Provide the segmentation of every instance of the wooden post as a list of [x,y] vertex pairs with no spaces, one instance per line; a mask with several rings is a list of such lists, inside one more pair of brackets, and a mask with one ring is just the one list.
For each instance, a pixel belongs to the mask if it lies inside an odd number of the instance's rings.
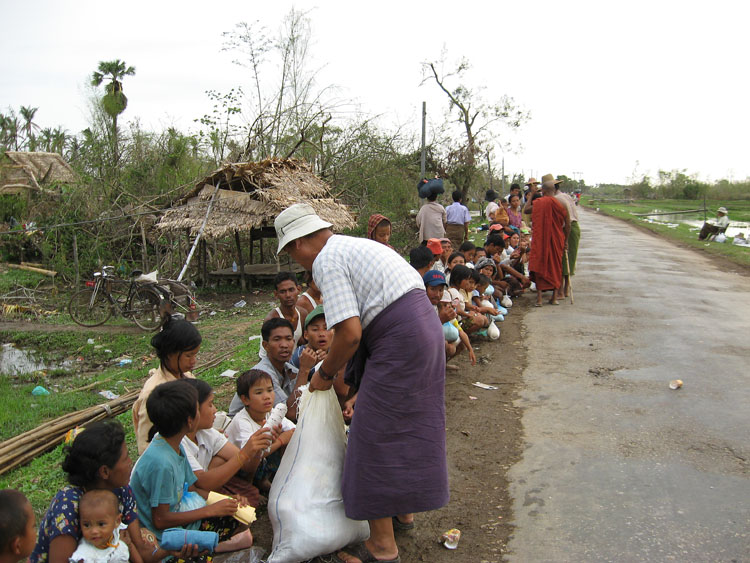
[[255,229],[251,228],[250,233],[250,243],[249,260],[249,264],[253,265],[254,244],[254,235]]
[[261,235],[259,239],[260,259],[260,264],[264,263],[264,256],[263,241],[264,239],[261,231]]
[[142,219],[140,223],[141,240],[142,244],[141,250],[142,258],[143,269],[144,273],[148,273],[149,271],[147,244],[146,234],[144,224]]
[[243,256],[242,252],[239,232],[235,229],[235,240],[237,249],[238,259],[238,265],[240,276],[240,283],[241,291],[246,291],[246,285],[244,265]]
[[156,259],[155,269],[157,270],[161,270],[162,269],[161,264],[162,257],[161,256],[161,250],[159,242],[159,239],[157,238],[154,244],[155,253]]
[[79,262],[78,253],[77,236],[75,230],[73,233],[73,256],[75,271],[75,286],[78,287],[80,279],[79,270]]
[[202,281],[203,287],[208,287],[207,260],[207,244],[204,238],[201,242],[201,247],[202,269]]

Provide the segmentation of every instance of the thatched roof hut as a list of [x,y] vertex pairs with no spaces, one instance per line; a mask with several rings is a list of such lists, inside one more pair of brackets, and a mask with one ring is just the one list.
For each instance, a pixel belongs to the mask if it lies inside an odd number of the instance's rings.
[[43,191],[45,187],[57,183],[75,183],[78,179],[76,174],[59,153],[36,152],[6,151],[0,161],[0,194],[25,194]]
[[[205,240],[214,240],[234,236],[239,269],[227,268],[211,272],[211,276],[218,279],[238,277],[244,290],[246,276],[262,279],[272,277],[280,270],[280,264],[253,264],[253,243],[258,242],[261,263],[264,259],[263,238],[275,238],[274,221],[278,214],[292,204],[303,202],[310,204],[321,218],[331,223],[336,231],[354,227],[356,222],[346,207],[332,197],[329,186],[313,173],[308,163],[293,159],[267,159],[260,162],[233,163],[226,165],[200,181],[178,201],[178,205],[168,210],[155,226],[156,232],[182,235],[188,232],[190,237],[198,235],[204,220],[202,260],[204,281],[207,277]],[[240,234],[249,233],[249,266],[245,261]],[[287,267],[293,271],[301,271],[301,266],[289,263]],[[213,204],[208,212],[214,192]],[[275,245],[271,251],[275,255]]]
[[178,201],[179,205],[167,211],[155,227],[162,232],[185,232],[188,228],[193,236],[197,234],[205,218],[209,203],[216,187],[219,188],[203,234],[208,239],[224,238],[238,232],[249,232],[273,227],[274,220],[279,213],[294,203],[305,202],[310,204],[323,219],[333,224],[336,230],[355,227],[354,219],[345,206],[332,198],[329,186],[313,173],[309,165],[301,161],[292,159],[267,159],[260,162],[236,163],[228,164],[202,180]]

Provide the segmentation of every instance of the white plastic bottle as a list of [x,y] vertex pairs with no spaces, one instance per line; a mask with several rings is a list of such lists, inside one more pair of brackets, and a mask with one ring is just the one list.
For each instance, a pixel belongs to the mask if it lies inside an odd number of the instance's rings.
[[[272,410],[269,414],[263,427],[273,428],[281,424],[287,412],[287,405],[283,402],[275,405]],[[270,445],[266,450],[267,453],[270,449]]]

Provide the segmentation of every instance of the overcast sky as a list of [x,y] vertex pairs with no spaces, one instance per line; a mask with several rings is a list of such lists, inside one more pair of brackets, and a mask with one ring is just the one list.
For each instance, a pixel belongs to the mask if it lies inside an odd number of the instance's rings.
[[36,121],[43,127],[61,125],[71,133],[86,128],[86,86],[99,61],[119,58],[138,71],[123,84],[130,103],[120,121],[139,118],[144,126],[157,131],[172,124],[184,131],[196,128],[192,121],[211,110],[205,89],[224,90],[248,83],[247,72],[231,63],[232,55],[221,51],[223,31],[230,31],[237,22],[258,20],[274,31],[291,8],[311,11],[313,68],[321,68],[318,84],[339,86],[341,97],[356,100],[364,113],[382,115],[381,123],[408,125],[419,136],[421,101],[427,101],[431,126],[441,121],[447,103],[434,84],[421,85],[421,61],[438,59],[444,45],[453,59],[466,56],[472,63],[469,85],[483,88],[488,101],[506,94],[531,113],[531,120],[509,138],[519,148],[505,154],[506,173],[582,175],[590,183],[630,181],[635,173],[656,175],[657,170],[686,169],[704,179],[743,179],[750,176],[750,109],[746,1],[629,1],[444,2],[304,0],[240,1],[131,1],[122,3],[96,1],[30,0],[4,4],[0,67],[0,111],[25,105],[38,106]]

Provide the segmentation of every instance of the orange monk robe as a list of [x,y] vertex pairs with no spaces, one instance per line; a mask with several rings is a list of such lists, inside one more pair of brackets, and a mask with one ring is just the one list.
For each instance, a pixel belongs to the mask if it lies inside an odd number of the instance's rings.
[[543,291],[556,289],[562,285],[562,259],[564,251],[565,241],[566,210],[554,197],[546,196],[533,201],[532,210],[532,241],[529,262],[530,279],[535,282],[537,288]]

